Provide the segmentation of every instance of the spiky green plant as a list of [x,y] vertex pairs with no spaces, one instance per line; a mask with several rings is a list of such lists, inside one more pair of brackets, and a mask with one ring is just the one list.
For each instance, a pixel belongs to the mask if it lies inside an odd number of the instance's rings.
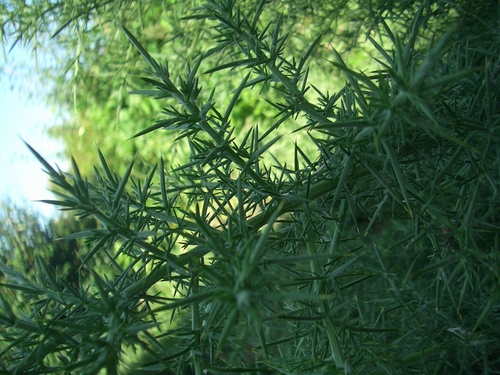
[[[484,20],[482,34],[474,40],[473,28],[460,17],[466,6],[455,5],[447,20],[456,27],[455,33],[444,33],[436,19],[441,2],[404,8],[413,15],[406,31],[394,27],[394,20],[380,18],[380,35],[366,35],[377,54],[378,70],[360,72],[350,69],[334,49],[329,50],[329,64],[346,77],[346,85],[334,95],[319,89],[308,68],[314,50],[329,48],[322,34],[296,59],[285,54],[288,36],[282,34],[283,16],[270,23],[260,22],[268,1],[258,1],[251,12],[243,12],[235,0],[209,0],[188,18],[213,24],[214,46],[191,63],[180,78],[152,56],[125,27],[123,31],[148,64],[147,89],[136,93],[155,97],[163,103],[165,117],[135,136],[175,137],[188,141],[191,159],[180,165],[165,165],[163,159],[148,172],[144,182],[131,178],[132,161],[122,176],[114,174],[101,153],[93,184],[87,181],[74,162],[72,175],[56,170],[32,149],[57,187],[58,200],[49,201],[82,217],[93,216],[102,224],[96,229],[67,236],[93,241],[95,247],[83,258],[81,267],[94,276],[74,289],[55,277],[40,259],[38,284],[3,266],[2,271],[8,278],[1,286],[20,291],[30,302],[25,312],[14,311],[2,298],[2,336],[7,345],[0,353],[5,373],[122,373],[127,366],[135,373],[242,373],[325,374],[498,373],[499,277],[499,170],[498,61],[494,36],[498,20]],[[236,134],[233,114],[243,92],[251,89],[274,92],[275,117],[243,134]],[[296,133],[307,135],[317,148],[313,153],[291,143],[288,155],[273,155],[281,140],[275,133],[285,121],[297,121]],[[223,109],[213,99],[217,88],[201,88],[202,75],[222,71],[240,78]],[[109,259],[105,270],[89,266],[88,262],[98,253]],[[129,360],[133,350],[145,354],[136,364]],[[199,73],[206,62],[213,67]],[[220,54],[226,61],[213,64]]]

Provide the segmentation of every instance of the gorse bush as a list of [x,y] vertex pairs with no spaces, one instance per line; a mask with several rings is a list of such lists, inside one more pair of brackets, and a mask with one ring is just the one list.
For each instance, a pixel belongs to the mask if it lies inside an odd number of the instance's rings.
[[[85,239],[93,248],[81,256],[80,271],[90,275],[75,286],[55,276],[40,258],[36,282],[3,265],[3,287],[19,292],[29,303],[12,309],[7,298],[1,298],[2,371],[11,374],[45,373],[112,374],[190,373],[315,374],[500,373],[499,350],[499,189],[500,173],[498,91],[498,20],[490,15],[500,9],[494,2],[480,6],[426,2],[406,5],[399,14],[411,20],[405,29],[396,26],[397,7],[377,15],[378,28],[365,36],[376,54],[377,70],[353,71],[327,40],[328,34],[319,34],[296,57],[285,53],[291,36],[283,33],[285,15],[264,23],[268,1],[257,2],[250,8],[239,8],[236,0],[206,1],[186,18],[211,26],[213,47],[195,57],[181,74],[170,70],[167,63],[154,58],[125,26],[123,32],[148,65],[145,81],[151,88],[133,92],[157,98],[163,108],[163,117],[138,133],[135,137],[172,137],[187,142],[190,157],[186,163],[168,164],[162,157],[142,181],[132,176],[133,160],[122,175],[115,174],[101,152],[90,183],[74,161],[72,174],[57,170],[32,149],[57,188],[57,200],[49,201],[81,218],[94,217],[100,226],[68,235],[66,239]],[[245,92],[258,89],[274,108],[274,116],[241,133],[235,114]],[[334,74],[344,74],[346,85],[336,93],[323,90],[326,82],[313,82],[311,58],[322,55]],[[205,76],[219,72],[239,79],[224,106],[215,101],[218,87],[201,87]],[[296,124],[297,143],[289,143],[285,156],[277,132],[286,121]],[[301,147],[300,140],[306,138],[315,145],[315,151]],[[95,256],[105,260],[97,267],[91,261]],[[440,26],[455,27],[446,33]]]

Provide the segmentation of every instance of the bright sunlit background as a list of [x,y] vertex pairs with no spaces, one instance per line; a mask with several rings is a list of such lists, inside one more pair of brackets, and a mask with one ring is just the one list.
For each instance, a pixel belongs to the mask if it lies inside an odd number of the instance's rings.
[[29,50],[17,46],[7,57],[7,63],[3,58],[0,64],[2,70],[0,74],[0,202],[10,202],[20,205],[26,205],[48,217],[53,216],[56,211],[55,207],[37,201],[44,199],[52,199],[51,193],[47,191],[48,185],[47,175],[43,172],[40,164],[24,145],[23,140],[30,144],[48,161],[53,165],[57,164],[62,167],[57,155],[61,150],[61,145],[48,137],[46,130],[47,126],[55,121],[52,112],[39,97],[42,90],[35,86],[40,84],[35,70],[26,69],[26,62],[32,59]]

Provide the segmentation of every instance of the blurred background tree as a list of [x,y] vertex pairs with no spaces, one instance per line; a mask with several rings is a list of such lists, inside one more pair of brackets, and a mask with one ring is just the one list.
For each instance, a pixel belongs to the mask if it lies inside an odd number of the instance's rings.
[[[213,32],[209,24],[184,18],[202,1],[91,1],[72,0],[68,1],[43,2],[3,1],[0,21],[2,41],[7,49],[14,48],[18,42],[32,46],[35,57],[43,55],[52,57],[38,68],[47,88],[47,103],[57,111],[63,120],[62,124],[52,127],[49,134],[63,141],[66,159],[72,156],[78,161],[83,175],[90,176],[97,159],[96,146],[109,158],[109,162],[121,173],[136,153],[144,166],[156,163],[162,154],[168,164],[179,165],[186,156],[186,146],[179,142],[174,142],[171,136],[148,138],[130,138],[159,118],[161,110],[159,103],[153,99],[128,95],[132,91],[146,87],[139,77],[144,76],[144,64],[121,31],[122,25],[128,28],[154,57],[161,61],[167,59],[171,70],[178,71],[188,64],[193,64],[193,57],[211,49]],[[327,62],[334,47],[352,68],[367,71],[376,69],[376,63],[371,57],[375,49],[366,40],[366,34],[379,38],[380,19],[384,18],[396,30],[403,33],[418,9],[420,1],[393,2],[360,0],[350,1],[345,0],[300,2],[285,0],[268,2],[262,19],[269,22],[283,13],[283,34],[289,34],[285,55],[299,57],[318,35],[323,35],[321,48],[313,50],[314,75],[310,78],[321,91],[325,86],[342,88],[344,77]],[[243,130],[277,114],[277,109],[263,100],[266,96],[255,90],[244,94],[240,100],[244,102],[233,114],[234,121]],[[459,6],[437,1],[428,3],[434,10],[432,33],[438,28],[444,33],[456,16]],[[228,100],[222,93],[234,90],[237,79],[217,72],[203,77],[206,81],[201,84],[213,87],[215,83],[220,89],[215,92],[215,101],[220,103]],[[206,71],[224,59],[229,51],[216,55],[212,66],[203,66]],[[256,5],[251,2],[243,2],[239,5],[245,13]],[[297,123],[290,122],[282,133],[287,134],[296,129]],[[293,137],[283,141],[283,151],[288,146]],[[276,99],[271,91],[266,99]],[[133,173],[137,173],[142,169],[137,167]]]
[[[97,224],[95,220],[88,218],[81,220],[72,215],[60,215],[59,217],[47,220],[43,220],[33,211],[28,207],[20,207],[10,203],[3,203],[0,212],[0,263],[19,272],[29,281],[35,283],[39,281],[39,274],[36,270],[40,267],[39,263],[42,259],[52,271],[55,277],[70,286],[77,287],[85,273],[78,272],[81,262],[81,256],[89,252],[91,245],[75,239],[63,239],[69,234],[95,229]],[[13,302],[13,307],[26,312],[26,305],[15,290],[3,289],[4,297]],[[0,271],[0,283],[6,282],[5,275]],[[96,257],[94,265],[99,263],[98,257]]]

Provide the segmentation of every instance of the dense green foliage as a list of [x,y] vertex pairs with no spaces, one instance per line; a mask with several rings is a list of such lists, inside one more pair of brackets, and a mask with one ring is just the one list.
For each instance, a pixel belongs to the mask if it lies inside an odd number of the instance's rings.
[[[129,164],[113,166],[105,151],[98,152],[96,166],[83,172],[74,160],[71,174],[55,169],[33,150],[56,187],[56,204],[83,219],[93,217],[99,225],[65,235],[66,240],[85,240],[88,247],[78,252],[80,279],[71,282],[54,273],[40,256],[36,262],[38,277],[25,277],[23,267],[2,265],[2,287],[15,297],[1,298],[2,371],[9,374],[41,373],[116,374],[188,373],[319,374],[493,374],[500,373],[500,283],[500,216],[499,13],[497,2],[339,2],[319,1],[299,7],[294,2],[207,0],[192,11],[176,15],[181,25],[195,29],[184,44],[172,41],[183,53],[169,57],[167,45],[142,39],[149,18],[126,15],[113,26],[119,40],[127,40],[130,63],[119,66],[139,68],[143,60],[148,66],[142,83],[135,81],[138,73],[123,73],[135,93],[152,98],[150,124],[122,117],[123,106],[117,121],[136,122],[140,128],[123,128],[139,139],[154,139],[157,145],[172,139],[187,147],[176,163],[165,148],[138,168],[131,149]],[[373,64],[361,71],[346,63],[343,54],[358,49],[359,23],[363,20]],[[100,103],[111,103],[100,88],[76,101],[78,117],[88,109],[87,120],[100,117]],[[342,53],[335,47],[334,25],[354,32],[341,43]],[[142,104],[142,97],[123,98],[135,112]],[[81,12],[70,19],[84,26]],[[131,9],[141,9],[142,2],[131,2]],[[98,61],[84,68],[103,69]],[[337,88],[338,77],[342,74],[346,84]],[[188,64],[181,70],[182,55]],[[88,56],[105,60],[104,54]],[[114,73],[111,62],[105,69]]]

